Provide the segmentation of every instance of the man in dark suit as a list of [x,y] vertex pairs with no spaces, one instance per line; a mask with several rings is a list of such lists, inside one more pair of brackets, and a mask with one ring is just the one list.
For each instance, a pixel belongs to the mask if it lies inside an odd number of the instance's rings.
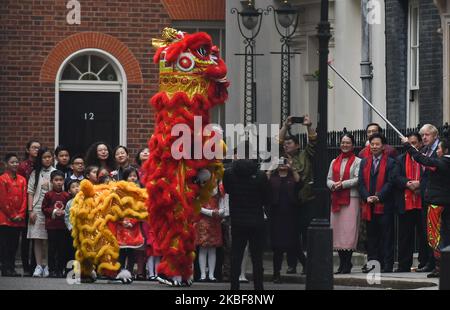
[[[428,157],[437,158],[437,150],[440,140],[439,141],[438,131],[436,127],[430,124],[426,124],[422,126],[419,132],[422,138],[423,146],[422,153]],[[427,224],[427,214],[429,202],[426,201],[425,196],[425,189],[428,183],[430,171],[423,168],[423,170],[420,189],[421,189],[422,199],[423,205],[425,206],[422,210],[422,218],[423,238],[426,238]],[[433,254],[433,250],[427,245],[424,251],[425,251],[427,259],[419,265],[419,267],[415,272],[432,272],[435,268],[435,259]]]
[[269,192],[269,182],[265,173],[258,169],[258,165],[255,161],[248,159],[240,159],[234,161],[231,169],[225,170],[223,181],[225,192],[229,194],[229,207],[231,223],[231,290],[238,290],[240,286],[239,283],[239,276],[241,273],[241,265],[246,245],[249,244],[253,269],[253,280],[255,290],[263,290],[263,254],[265,238],[264,217],[264,207],[267,203],[267,196]]
[[[367,242],[368,262],[374,260],[379,262],[383,272],[392,272],[394,261],[394,218],[395,206],[393,194],[393,180],[396,162],[384,152],[384,147],[386,143],[386,138],[380,134],[373,134],[369,139],[371,155],[361,161],[359,173],[359,192],[363,202],[362,215],[362,219],[366,221],[367,225]],[[363,268],[363,272],[367,273],[374,268],[366,265]]]
[[[419,266],[425,266],[428,260],[427,243],[426,233],[422,224],[422,209],[427,206],[422,205],[421,186],[421,181],[423,172],[421,165],[414,160],[407,152],[397,157],[397,161],[395,177],[395,203],[398,208],[399,230],[399,238],[398,243],[399,251],[398,256],[399,268],[394,272],[410,272],[413,263],[414,241],[415,232],[417,229],[417,233],[419,244]],[[422,149],[422,140],[421,135],[417,132],[411,132],[407,136],[409,143],[418,149]]]

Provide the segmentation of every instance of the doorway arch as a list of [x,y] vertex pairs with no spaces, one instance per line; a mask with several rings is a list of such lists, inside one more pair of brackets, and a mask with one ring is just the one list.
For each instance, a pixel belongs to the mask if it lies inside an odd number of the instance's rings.
[[[127,137],[127,76],[121,63],[112,55],[104,50],[93,48],[79,49],[67,57],[58,68],[55,81],[55,147],[61,143],[71,144],[70,148],[74,149],[73,153],[83,152],[87,149],[81,150],[81,144],[89,144],[91,139],[105,140],[113,145],[126,145]],[[85,138],[77,136],[75,141],[68,141],[70,133],[77,135],[83,134]],[[69,125],[75,126],[72,131]],[[101,130],[105,130],[102,135]],[[101,137],[106,135],[106,139]],[[78,126],[82,126],[81,130]]]

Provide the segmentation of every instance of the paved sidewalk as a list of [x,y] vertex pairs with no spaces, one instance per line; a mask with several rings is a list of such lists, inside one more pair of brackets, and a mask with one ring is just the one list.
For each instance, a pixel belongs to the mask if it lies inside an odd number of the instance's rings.
[[[361,268],[365,261],[365,255],[356,252],[352,260],[354,266],[351,274],[341,275],[334,275],[334,286],[346,286],[367,288],[400,289],[413,289],[438,290],[439,283],[439,279],[427,279],[427,273],[418,273],[413,271],[408,273],[381,273],[379,279],[375,279],[369,275],[361,272]],[[286,274],[287,265],[284,259],[281,274],[281,280],[285,283],[299,283],[304,284],[306,280],[306,275],[301,274],[302,268],[300,264],[297,267],[297,274]],[[271,253],[265,253],[264,258],[264,281],[272,281],[273,271],[272,257]],[[251,263],[249,259],[247,266],[247,272],[248,278],[251,278]],[[336,270],[338,265],[338,258],[335,254],[334,259],[334,270]]]

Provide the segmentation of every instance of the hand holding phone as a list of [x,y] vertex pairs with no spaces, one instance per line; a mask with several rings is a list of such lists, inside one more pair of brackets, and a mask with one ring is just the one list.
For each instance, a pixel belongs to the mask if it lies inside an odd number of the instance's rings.
[[292,123],[303,124],[304,120],[304,117],[292,117],[291,119]]

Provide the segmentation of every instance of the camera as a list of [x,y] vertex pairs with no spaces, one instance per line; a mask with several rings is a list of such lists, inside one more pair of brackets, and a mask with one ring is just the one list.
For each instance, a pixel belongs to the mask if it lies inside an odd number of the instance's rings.
[[287,163],[288,163],[286,158],[282,157],[280,157],[278,161],[278,165],[287,165]]
[[292,123],[303,124],[304,120],[305,117],[292,117],[291,119]]

